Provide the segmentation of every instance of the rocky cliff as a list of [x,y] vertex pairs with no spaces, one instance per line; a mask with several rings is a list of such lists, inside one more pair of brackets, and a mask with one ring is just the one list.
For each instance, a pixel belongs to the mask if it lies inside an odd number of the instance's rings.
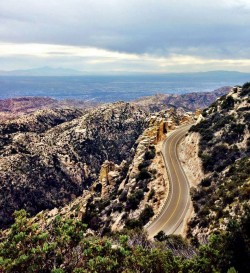
[[134,154],[133,147],[137,139],[147,125],[145,112],[134,106],[124,103],[115,103],[84,112],[80,110],[63,109],[51,110],[41,110],[33,114],[9,121],[1,122],[0,127],[0,218],[1,227],[8,225],[11,221],[14,210],[24,208],[32,215],[44,209],[52,208],[63,205],[78,196],[96,180],[102,164],[106,160],[111,160],[118,165],[124,160],[131,162]]
[[102,235],[116,230],[120,230],[124,227],[129,228],[142,227],[148,223],[160,210],[164,203],[167,196],[169,187],[168,182],[168,178],[161,154],[162,142],[166,137],[168,132],[170,132],[180,125],[193,121],[194,116],[186,114],[183,110],[169,109],[147,117],[148,126],[137,140],[132,151],[133,157],[132,161],[127,159],[118,164],[110,159],[103,162],[99,174],[96,178],[95,183],[79,197],[67,205],[61,208],[57,207],[51,211],[45,211],[36,217],[34,221],[46,220],[48,224],[58,215],[66,219],[77,218],[88,224],[89,228],[97,233]]

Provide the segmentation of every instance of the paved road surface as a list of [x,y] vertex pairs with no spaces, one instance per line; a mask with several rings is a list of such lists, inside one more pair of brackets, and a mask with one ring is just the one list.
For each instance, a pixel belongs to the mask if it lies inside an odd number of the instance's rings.
[[158,232],[162,230],[167,234],[176,234],[179,227],[182,223],[188,209],[190,200],[189,188],[189,184],[180,162],[177,155],[177,146],[178,142],[182,139],[190,127],[190,125],[186,125],[174,131],[165,141],[163,145],[162,151],[170,182],[170,191],[166,201],[163,208],[159,214],[146,229],[149,235],[149,238],[153,238]]

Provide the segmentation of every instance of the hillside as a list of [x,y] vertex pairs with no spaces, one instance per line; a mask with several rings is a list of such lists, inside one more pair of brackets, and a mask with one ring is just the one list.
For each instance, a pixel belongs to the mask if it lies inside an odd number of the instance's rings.
[[13,210],[24,208],[33,215],[41,210],[63,205],[82,193],[82,191],[95,181],[100,170],[102,162],[112,157],[113,162],[118,163],[125,159],[130,162],[135,154],[131,150],[139,136],[147,125],[146,114],[141,110],[125,103],[110,104],[84,113],[80,110],[63,109],[51,110],[41,110],[33,114],[9,121],[2,122],[0,126],[0,150],[1,154],[0,161],[0,201],[0,224],[2,228],[11,222]]
[[114,161],[115,157],[110,156],[109,160],[105,160],[101,166],[100,172],[95,181],[89,188],[84,190],[82,195],[62,207],[57,207],[50,211],[47,210],[38,215],[34,220],[40,222],[41,217],[49,223],[59,216],[65,219],[77,218],[87,224],[90,229],[96,234],[103,235],[115,231],[121,230],[125,227],[130,229],[143,227],[159,212],[167,197],[169,190],[169,182],[163,160],[161,154],[161,148],[166,132],[170,132],[179,126],[193,121],[193,115],[188,115],[183,111],[180,110],[168,109],[148,118],[149,122],[148,126],[137,139],[131,152],[133,156],[132,162],[127,159],[118,164]]
[[147,235],[143,230],[146,224],[156,216],[163,205],[170,191],[167,175],[161,155],[161,146],[168,133],[184,124],[194,122],[198,117],[181,109],[166,109],[154,114],[148,113],[151,106],[120,103],[105,105],[92,110],[61,109],[53,110],[41,110],[27,116],[1,123],[1,139],[0,176],[4,178],[1,182],[2,227],[7,226],[12,222],[11,213],[14,209],[25,208],[33,215],[40,211],[35,217],[29,218],[24,210],[14,213],[15,221],[11,228],[0,232],[0,271],[7,272],[52,272],[56,273],[73,272],[115,272],[127,273],[131,272],[160,273],[165,272],[186,273],[190,272],[210,273],[215,272],[244,273],[249,271],[250,247],[249,229],[250,225],[249,183],[250,163],[249,159],[250,151],[249,119],[250,113],[250,84],[246,83],[243,87],[236,87],[203,110],[196,123],[179,145],[179,156],[187,176],[192,184],[191,193],[194,211],[189,222],[186,239],[175,235],[167,235],[161,232],[152,240],[148,240]]
[[199,92],[183,94],[161,94],[150,97],[141,98],[136,101],[135,100],[135,104],[148,110],[151,112],[156,112],[166,109],[164,108],[169,108],[173,107],[177,108],[182,107],[186,111],[194,111],[198,109],[203,109],[207,107],[212,103],[219,97],[228,93],[231,87],[227,86],[218,89],[211,92]]
[[[193,111],[207,107],[219,97],[229,92],[230,87],[222,87],[222,88],[209,92],[200,92],[187,94],[169,95],[157,95],[148,97],[144,97],[131,103],[142,108],[148,112],[158,112],[172,107],[179,108],[179,107],[183,108],[187,111]],[[93,101],[71,100],[56,100],[51,98],[43,97],[21,97],[17,98],[4,99],[0,100],[0,120],[7,120],[14,119],[19,116],[37,111],[37,110],[46,109],[68,108],[89,109],[101,104]]]
[[13,98],[0,100],[0,121],[8,120],[12,120],[24,115],[32,113],[38,110],[48,109],[69,108],[85,109],[89,109],[97,105],[97,103],[78,100],[64,100],[60,101],[47,97],[21,97],[19,98]]
[[224,230],[229,221],[233,219],[239,219],[245,212],[245,207],[249,205],[250,193],[250,159],[250,135],[249,131],[250,127],[250,85],[246,84],[242,87],[234,87],[231,92],[217,100],[208,108],[203,111],[198,123],[190,129],[190,134],[194,136],[197,132],[200,136],[199,145],[199,156],[202,162],[204,174],[204,178],[198,186],[191,191],[195,214],[189,225],[189,234],[201,238],[205,235],[209,234],[213,231]]

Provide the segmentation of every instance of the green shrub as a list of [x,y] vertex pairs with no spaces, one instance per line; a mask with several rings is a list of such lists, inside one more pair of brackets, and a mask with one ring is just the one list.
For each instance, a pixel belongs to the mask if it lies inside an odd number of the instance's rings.
[[122,202],[128,201],[127,200],[127,194],[128,194],[127,190],[123,190],[120,195],[119,197],[119,201]]
[[133,210],[137,209],[137,208],[144,196],[144,192],[140,189],[136,191],[128,196],[126,204],[126,209],[127,211],[132,209]]
[[146,160],[150,160],[154,159],[155,155],[156,155],[156,151],[154,146],[150,146],[148,152],[147,150],[144,156],[145,161]]
[[249,95],[250,93],[250,82],[246,82],[242,87],[242,91],[240,95],[243,96]]
[[207,187],[211,185],[211,178],[204,178],[203,180],[202,178],[201,184],[202,186]]
[[222,101],[221,108],[227,110],[232,109],[234,106],[235,102],[232,96],[227,96],[225,100]]
[[146,206],[144,210],[141,213],[139,217],[139,219],[142,223],[144,226],[150,219],[150,218],[154,216],[154,212],[151,206]]
[[152,199],[153,198],[155,194],[155,190],[153,189],[152,188],[148,196],[148,201]]
[[125,227],[129,229],[137,229],[137,228],[141,229],[143,228],[143,224],[140,220],[136,219],[128,219],[125,224]]
[[144,169],[151,165],[152,161],[150,160],[146,160],[142,162],[141,162],[138,167],[139,171],[140,170]]
[[137,181],[150,179],[151,178],[151,174],[146,170],[148,169],[141,169],[141,170],[138,175],[136,179]]

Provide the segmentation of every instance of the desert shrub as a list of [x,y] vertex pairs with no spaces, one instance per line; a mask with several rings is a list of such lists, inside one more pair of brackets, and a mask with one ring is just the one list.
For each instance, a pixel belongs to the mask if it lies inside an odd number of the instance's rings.
[[101,193],[102,189],[102,184],[101,183],[97,183],[95,187],[95,191],[98,193]]
[[206,113],[207,109],[204,109],[201,114],[203,117],[207,117],[208,113],[207,112]]
[[128,219],[125,224],[125,227],[129,229],[137,229],[137,228],[141,229],[143,226],[143,224],[140,220],[136,219]]
[[212,129],[216,131],[217,131],[223,128],[224,127],[226,127],[224,126],[231,123],[236,120],[235,119],[232,115],[228,115],[230,116],[223,116],[218,120],[217,120],[213,126],[213,128]]
[[203,165],[203,167],[205,171],[209,171],[213,170],[213,162],[214,164],[212,156],[206,153],[200,153],[199,155],[201,158]]
[[152,169],[150,172],[154,175],[156,175],[158,173],[157,169]]
[[141,170],[146,168],[151,165],[152,161],[150,160],[146,160],[142,162],[141,162],[138,167],[139,170],[141,171]]
[[154,146],[149,146],[148,152],[147,150],[144,156],[145,161],[146,160],[150,160],[154,159],[155,155],[156,155],[156,151]]
[[104,211],[102,210],[107,209],[106,212],[108,216],[111,212],[111,208],[106,209],[110,204],[110,200],[108,199],[102,199],[98,201],[94,201],[91,199],[87,202],[86,211],[83,217],[82,221],[86,224],[92,229],[94,230],[98,230],[103,223],[100,218],[99,215],[99,211]]
[[209,177],[202,179],[201,184],[202,186],[207,187],[211,185],[211,178],[207,178]]
[[146,206],[142,212],[141,213],[139,217],[139,219],[142,223],[144,226],[150,219],[150,218],[154,216],[154,212],[151,206]]
[[250,93],[250,82],[246,82],[242,87],[242,91],[240,95],[243,96],[249,95]]
[[201,133],[205,130],[209,128],[212,124],[212,121],[208,119],[204,119],[206,120],[203,120],[197,124],[192,126],[190,129],[191,132],[197,132]]
[[248,112],[246,112],[244,116],[244,121],[249,124],[250,122],[250,113]]
[[208,129],[207,129],[203,131],[202,134],[202,141],[207,142],[213,139],[213,131]]
[[153,189],[152,188],[148,196],[148,201],[152,199],[153,198],[155,194],[155,190]]
[[151,178],[151,174],[146,170],[148,169],[141,169],[141,170],[138,175],[136,179],[138,181],[142,180],[149,179]]
[[128,201],[127,200],[127,194],[128,194],[127,190],[123,190],[120,195],[119,197],[119,201],[122,202]]
[[113,209],[114,212],[119,211],[117,212],[122,212],[122,211],[124,207],[125,206],[121,203],[118,203],[114,204],[112,209]]
[[224,132],[222,136],[223,140],[229,144],[231,145],[232,144],[242,140],[244,135],[245,125],[246,124],[236,124],[234,123],[230,125],[229,132]]
[[158,234],[154,236],[154,239],[160,242],[164,241],[165,239],[166,241],[167,236],[164,231],[161,230],[161,231],[157,233]]
[[133,210],[137,209],[137,208],[144,196],[144,192],[140,189],[136,191],[128,196],[126,204],[126,209],[127,211],[132,209]]
[[221,108],[227,110],[232,109],[234,106],[235,102],[232,96],[228,96],[227,98],[222,101]]
[[137,187],[142,190],[144,191],[142,192],[148,192],[149,190],[148,186],[147,188],[148,182],[147,180],[141,180],[137,183]]

